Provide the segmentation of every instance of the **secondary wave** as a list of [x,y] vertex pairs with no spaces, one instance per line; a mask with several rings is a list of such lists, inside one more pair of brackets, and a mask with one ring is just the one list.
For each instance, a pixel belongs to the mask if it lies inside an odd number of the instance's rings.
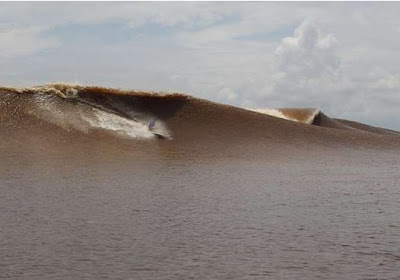
[[314,121],[316,117],[320,112],[320,110],[316,109],[308,109],[288,108],[282,108],[278,109],[250,109],[250,110],[261,113],[280,118],[292,121],[304,123],[309,124],[313,124]]

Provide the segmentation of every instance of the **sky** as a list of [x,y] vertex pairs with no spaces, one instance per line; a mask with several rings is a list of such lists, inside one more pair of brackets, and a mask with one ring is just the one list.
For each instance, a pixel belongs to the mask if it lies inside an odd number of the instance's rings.
[[333,117],[349,119],[383,127],[400,130],[400,18],[398,14],[400,3],[391,2],[32,2],[0,2],[0,84],[6,86],[32,86],[55,82],[61,82],[150,91],[181,92],[214,101],[252,109],[291,107],[318,108]]

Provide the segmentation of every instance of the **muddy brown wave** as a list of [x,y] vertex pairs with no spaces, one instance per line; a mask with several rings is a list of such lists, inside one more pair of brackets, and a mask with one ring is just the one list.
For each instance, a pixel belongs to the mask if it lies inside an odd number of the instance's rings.
[[[12,146],[19,141],[27,141],[37,143],[44,143],[48,146],[56,146],[67,141],[69,146],[78,146],[85,142],[90,146],[99,146],[106,143],[112,143],[116,150],[128,148],[117,146],[122,145],[147,142],[146,146],[156,147],[176,153],[190,153],[205,156],[216,153],[222,156],[234,156],[245,157],[250,155],[262,157],[273,154],[293,153],[313,149],[359,148],[376,149],[398,149],[400,145],[400,133],[351,121],[331,118],[317,109],[284,108],[279,110],[288,120],[240,108],[212,102],[179,93],[159,93],[135,91],[128,91],[90,86],[84,86],[57,84],[29,88],[0,88],[0,127],[2,134],[7,136],[2,138],[3,146]],[[149,129],[149,123],[155,120],[156,124],[154,130]]]

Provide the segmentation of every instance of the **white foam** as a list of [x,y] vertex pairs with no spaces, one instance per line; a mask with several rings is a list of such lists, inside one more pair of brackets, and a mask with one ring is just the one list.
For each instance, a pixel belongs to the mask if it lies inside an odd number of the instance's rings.
[[149,139],[153,138],[156,136],[148,129],[147,125],[139,122],[121,117],[120,116],[93,108],[93,115],[83,117],[89,123],[92,128],[95,128],[114,132],[122,136],[127,136],[132,138]]
[[20,87],[12,88],[15,90],[20,93],[26,92],[27,91],[42,94],[42,93],[56,95],[62,98],[75,98],[78,92],[77,88],[81,87],[83,87],[77,84],[61,84],[66,87],[65,92],[57,88],[57,84],[47,84],[45,85],[30,87]]
[[65,130],[69,131],[73,129],[88,133],[90,129],[89,123],[82,118],[88,111],[86,107],[81,104],[75,104],[64,102],[57,98],[53,96],[44,94],[38,94],[34,96],[34,106],[30,106],[28,113],[31,114],[44,121],[49,122],[60,127]]

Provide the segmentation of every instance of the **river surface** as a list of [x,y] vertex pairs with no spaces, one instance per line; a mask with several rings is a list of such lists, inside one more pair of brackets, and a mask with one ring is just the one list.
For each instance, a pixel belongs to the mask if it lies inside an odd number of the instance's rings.
[[327,157],[306,156],[294,161],[248,160],[191,160],[169,159],[122,162],[64,162],[38,161],[34,164],[2,160],[0,178],[0,279],[7,279],[275,279],[400,279],[400,155],[382,152],[361,152]]

